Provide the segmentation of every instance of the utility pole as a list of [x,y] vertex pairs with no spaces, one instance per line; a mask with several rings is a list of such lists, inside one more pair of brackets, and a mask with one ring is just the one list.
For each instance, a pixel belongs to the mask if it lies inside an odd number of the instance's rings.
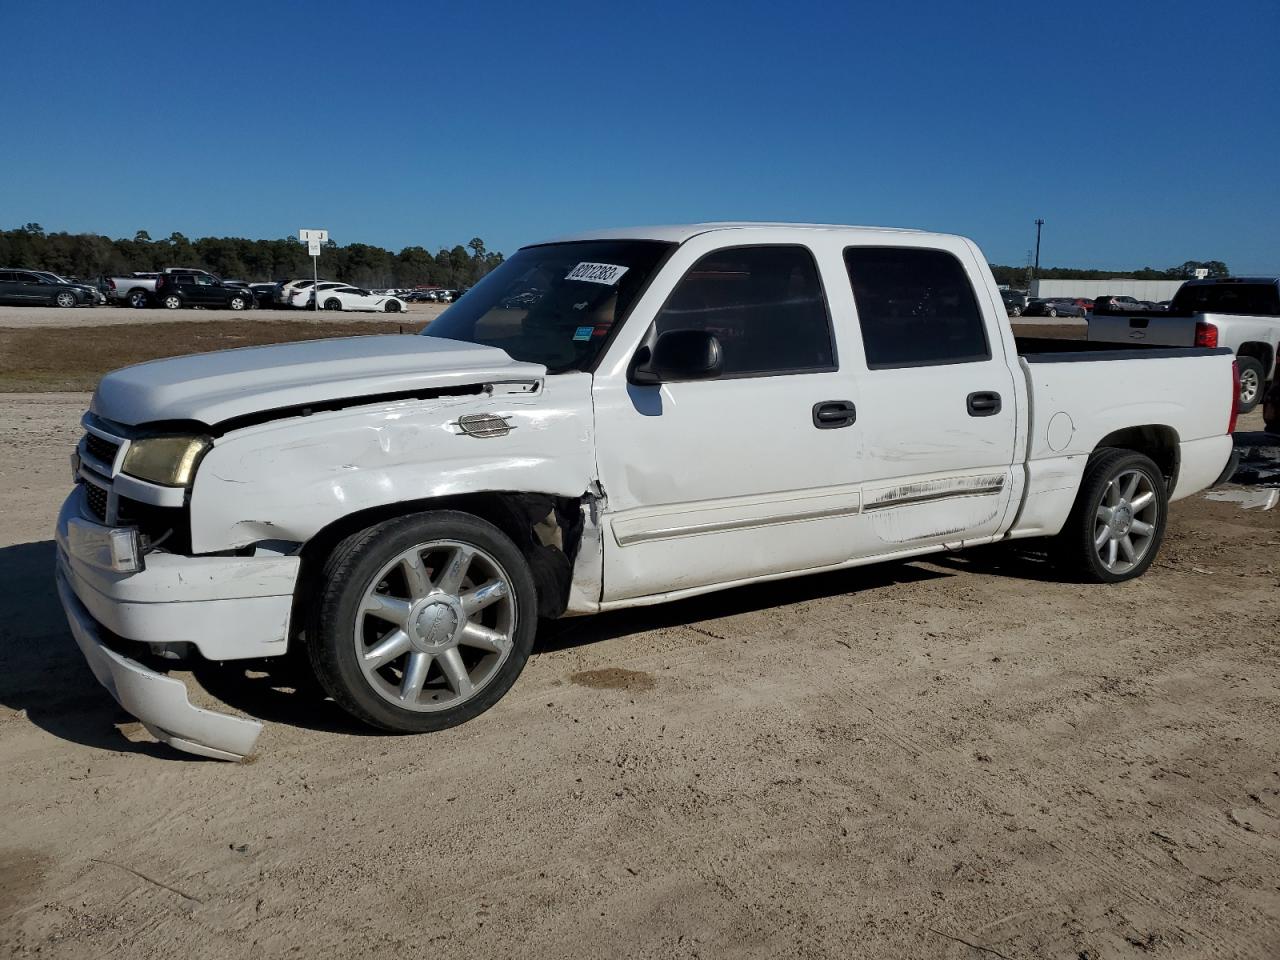
[[1040,262],[1040,252],[1041,228],[1045,222],[1042,218],[1038,218],[1034,221],[1037,229],[1035,253],[1034,272],[1033,279],[1038,279],[1038,274]]

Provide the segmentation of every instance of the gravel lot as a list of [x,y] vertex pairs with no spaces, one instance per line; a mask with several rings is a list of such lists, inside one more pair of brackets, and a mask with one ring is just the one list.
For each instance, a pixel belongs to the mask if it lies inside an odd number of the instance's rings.
[[153,744],[93,681],[65,627],[52,586],[50,528],[69,481],[67,460],[86,395],[0,395],[0,475],[7,497],[0,525],[0,879],[0,956],[78,958],[413,957],[849,957],[954,958],[1275,957],[1280,954],[1280,510],[1250,511],[1197,497],[1176,505],[1161,558],[1145,578],[1114,588],[1059,583],[1035,558],[1000,548],[770,584],[661,607],[562,623],[548,633],[511,694],[477,722],[422,738],[370,735],[325,704],[274,686],[271,677],[205,679],[226,701],[267,721],[256,759],[241,765],[197,761]]

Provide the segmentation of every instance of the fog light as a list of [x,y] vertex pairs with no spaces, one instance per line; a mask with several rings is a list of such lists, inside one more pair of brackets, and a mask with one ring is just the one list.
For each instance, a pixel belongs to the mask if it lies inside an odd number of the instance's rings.
[[142,552],[137,530],[130,528],[117,528],[109,530],[108,539],[112,569],[122,573],[134,573],[142,569]]

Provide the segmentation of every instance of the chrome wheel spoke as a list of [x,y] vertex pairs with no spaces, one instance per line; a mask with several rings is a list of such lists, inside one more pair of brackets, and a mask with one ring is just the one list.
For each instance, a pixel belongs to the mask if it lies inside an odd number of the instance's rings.
[[479,586],[460,597],[463,609],[467,616],[471,617],[508,595],[507,583],[500,580],[493,580]]
[[1134,472],[1129,474],[1124,485],[1121,495],[1122,501],[1128,501],[1132,500],[1137,490],[1141,477],[1140,473]]
[[409,601],[381,594],[373,593],[366,596],[362,609],[364,613],[403,628],[407,627],[411,605]]
[[438,655],[438,661],[449,685],[460,698],[469,697],[473,691],[473,684],[459,650],[452,646]]
[[433,657],[429,654],[422,652],[416,652],[410,655],[399,692],[399,698],[403,701],[416,701],[421,694]]
[[1101,549],[1106,543],[1110,537],[1110,528],[1104,524],[1096,534],[1094,542],[1096,548]]
[[1097,520],[1105,524],[1110,523],[1114,516],[1114,509],[1105,505],[1099,505],[1095,516]]
[[1126,535],[1118,541],[1119,549],[1123,554],[1126,561],[1131,564],[1136,561],[1136,552],[1130,535]]
[[502,632],[477,624],[472,623],[465,626],[459,635],[458,642],[464,645],[496,653],[502,653],[509,649],[512,641]]
[[435,588],[445,593],[457,595],[460,591],[468,570],[475,555],[475,551],[470,546],[458,545],[453,550],[449,558],[438,575]]
[[407,633],[401,628],[392,632],[364,653],[363,662],[367,669],[378,669],[410,650],[410,639]]
[[1120,502],[1120,496],[1119,487],[1116,479],[1112,479],[1108,484],[1104,493],[1104,500],[1113,507],[1118,506]]
[[1144,537],[1150,537],[1154,532],[1154,525],[1138,520],[1134,520],[1130,528],[1131,534],[1135,534]]
[[1107,546],[1107,557],[1106,562],[1109,567],[1114,567],[1118,559],[1118,544],[1116,540],[1110,540]]
[[411,598],[415,600],[420,599],[428,595],[433,588],[425,566],[419,553],[415,550],[404,555],[399,562],[403,571]]
[[1154,492],[1148,491],[1135,497],[1131,502],[1131,507],[1135,513],[1139,512],[1149,506],[1154,501],[1155,497]]

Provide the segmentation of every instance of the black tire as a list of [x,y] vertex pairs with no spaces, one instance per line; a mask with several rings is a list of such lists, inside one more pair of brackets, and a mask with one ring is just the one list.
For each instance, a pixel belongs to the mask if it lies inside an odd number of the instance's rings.
[[147,291],[140,289],[136,289],[129,292],[126,298],[127,305],[136,309],[142,309],[151,306],[151,298]]
[[78,305],[78,301],[75,294],[70,291],[60,291],[54,298],[54,305],[64,308],[74,307]]
[[1252,357],[1244,356],[1238,356],[1236,360],[1241,382],[1239,405],[1240,414],[1251,412],[1261,401],[1266,389],[1265,372],[1260,361]]
[[[334,548],[313,584],[317,593],[307,605],[311,611],[305,630],[308,654],[317,679],[337,704],[357,719],[383,730],[402,733],[418,733],[446,729],[472,719],[493,706],[506,693],[524,668],[537,631],[537,596],[532,574],[522,553],[502,531],[486,521],[466,513],[442,510],[410,515],[386,521],[349,536]],[[471,698],[452,708],[421,712],[393,705],[372,688],[357,661],[355,632],[358,609],[374,579],[393,558],[421,544],[439,540],[457,541],[477,546],[500,562],[514,593],[515,621],[510,652],[495,674]]]
[[1052,317],[1057,317],[1058,313],[1056,309],[1051,307],[1047,311],[1047,316]]
[[385,307],[385,312],[390,313],[398,313],[401,311],[400,304],[396,301],[392,300],[387,303]]
[[174,310],[181,309],[184,305],[181,296],[175,293],[165,294],[161,301],[161,305],[166,309]]
[[228,304],[231,310],[236,311],[243,311],[247,306],[247,300],[245,297],[237,295],[232,297]]
[[329,311],[342,311],[342,305],[341,301],[335,298],[331,298],[324,302],[324,310]]
[[[1165,479],[1158,466],[1147,456],[1133,451],[1113,448],[1101,448],[1092,454],[1086,467],[1076,500],[1064,526],[1053,542],[1053,552],[1062,567],[1081,580],[1099,583],[1119,583],[1138,577],[1148,569],[1158,553],[1166,528],[1168,513],[1168,503]],[[1132,567],[1121,573],[1107,568],[1095,545],[1096,516],[1110,482],[1119,475],[1134,470],[1142,471],[1149,478],[1157,509],[1151,541],[1146,551]]]
[[1022,309],[1015,305],[1010,309],[1010,315],[1014,317],[1020,317],[1022,313]]

